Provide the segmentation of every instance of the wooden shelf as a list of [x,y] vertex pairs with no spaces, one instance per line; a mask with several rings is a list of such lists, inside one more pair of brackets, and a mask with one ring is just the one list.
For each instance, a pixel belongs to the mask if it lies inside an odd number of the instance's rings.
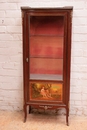
[[62,59],[62,60],[64,59],[57,56],[55,57],[49,57],[51,56],[47,57],[49,56],[43,56],[39,55],[41,56],[36,56],[32,55],[32,56],[29,57],[32,58],[36,58],[49,59]]

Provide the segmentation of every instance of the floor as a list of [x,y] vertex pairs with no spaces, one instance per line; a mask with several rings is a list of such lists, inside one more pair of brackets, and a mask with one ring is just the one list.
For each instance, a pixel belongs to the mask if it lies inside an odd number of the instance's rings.
[[85,116],[70,116],[69,119],[69,126],[66,126],[65,117],[64,115],[61,116],[57,114],[51,113],[52,114],[46,113],[34,113],[28,114],[27,120],[26,123],[23,123],[23,113],[22,111],[18,112],[14,111],[16,112],[0,111],[0,130],[87,130],[87,117]]

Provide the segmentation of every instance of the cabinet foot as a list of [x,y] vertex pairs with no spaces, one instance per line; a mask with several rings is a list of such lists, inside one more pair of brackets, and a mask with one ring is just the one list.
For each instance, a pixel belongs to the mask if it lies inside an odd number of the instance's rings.
[[67,122],[66,125],[69,126],[69,122]]
[[69,109],[66,109],[66,123],[68,127],[69,125],[69,118],[68,120],[69,114]]
[[26,118],[24,118],[24,124],[26,122]]

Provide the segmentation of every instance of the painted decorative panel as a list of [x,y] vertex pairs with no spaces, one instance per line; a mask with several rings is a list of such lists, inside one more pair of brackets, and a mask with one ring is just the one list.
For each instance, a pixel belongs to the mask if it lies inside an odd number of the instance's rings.
[[38,100],[42,100],[55,101],[62,101],[63,89],[63,84],[61,83],[48,83],[38,82],[40,83],[36,82],[31,82],[30,85],[30,100],[36,100],[34,101]]

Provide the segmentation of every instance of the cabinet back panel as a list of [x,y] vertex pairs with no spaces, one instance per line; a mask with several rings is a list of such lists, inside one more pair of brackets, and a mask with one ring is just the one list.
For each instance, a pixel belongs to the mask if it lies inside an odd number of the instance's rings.
[[30,38],[30,56],[33,57],[43,57],[58,58],[63,58],[63,37],[53,36],[49,37],[51,36],[33,36],[31,37]]
[[61,59],[54,59],[40,58],[30,58],[30,73],[37,74],[62,74],[63,72],[63,60]]

